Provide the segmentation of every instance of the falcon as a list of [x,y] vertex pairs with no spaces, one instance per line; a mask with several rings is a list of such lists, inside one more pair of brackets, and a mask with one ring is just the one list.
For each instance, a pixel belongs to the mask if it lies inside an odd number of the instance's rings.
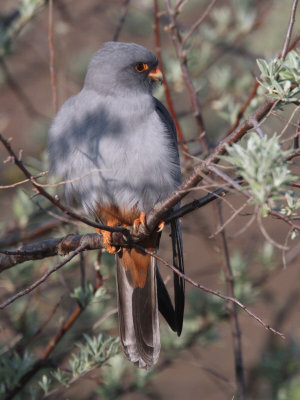
[[[133,43],[107,42],[93,56],[89,65],[82,90],[63,104],[53,122],[49,132],[48,148],[51,172],[67,181],[65,188],[66,201],[78,204],[97,221],[108,226],[131,226],[136,230],[141,223],[146,223],[145,217],[157,202],[161,201],[181,184],[181,176],[176,131],[172,118],[166,108],[152,94],[155,83],[162,80],[162,74],[158,67],[158,60],[155,54],[142,46]],[[155,258],[135,248],[116,248],[111,242],[111,234],[103,229],[102,234],[105,247],[111,253],[116,253],[116,265],[119,326],[121,343],[125,354],[137,367],[148,369],[157,362],[160,350],[160,338],[158,310],[162,313],[172,330],[181,335],[184,309],[184,281],[174,272],[174,306],[158,269]],[[174,265],[179,271],[184,272],[180,224],[178,220],[170,222]],[[146,249],[154,251],[158,248],[161,233],[159,228],[138,244]]]

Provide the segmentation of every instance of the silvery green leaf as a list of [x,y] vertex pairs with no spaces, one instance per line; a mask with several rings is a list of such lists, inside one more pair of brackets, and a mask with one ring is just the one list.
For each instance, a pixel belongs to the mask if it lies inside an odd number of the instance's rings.
[[293,80],[294,78],[294,76],[290,71],[286,70],[285,71],[281,71],[279,74],[280,78],[284,79]]
[[259,68],[262,73],[267,76],[269,75],[269,70],[267,62],[263,59],[257,59],[256,61]]

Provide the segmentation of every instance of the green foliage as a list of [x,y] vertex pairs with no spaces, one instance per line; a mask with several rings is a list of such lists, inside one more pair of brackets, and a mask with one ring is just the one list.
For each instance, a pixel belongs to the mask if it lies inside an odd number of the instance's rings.
[[34,203],[32,201],[29,197],[28,194],[21,189],[19,189],[16,197],[14,198],[13,203],[13,209],[14,213],[18,220],[20,227],[24,227],[27,225],[31,215],[33,214],[35,207]]
[[300,200],[299,198],[293,190],[289,190],[287,191],[286,191],[284,195],[285,195],[286,204],[283,208],[282,207],[280,212],[288,216],[294,215],[296,214],[296,210],[300,208]]
[[230,262],[234,279],[234,293],[236,298],[245,304],[250,304],[254,302],[257,295],[257,290],[253,286],[248,274],[250,266],[250,264],[246,258],[242,255],[240,251],[236,250],[233,253],[230,259]]
[[91,282],[88,282],[83,289],[82,286],[81,286],[74,288],[73,293],[71,293],[71,297],[75,299],[82,308],[85,308],[91,301],[94,297],[97,298],[104,297],[106,294],[106,289],[102,287],[99,288],[95,294],[94,295],[94,291],[93,286]]
[[[30,344],[34,350],[42,348],[60,324],[76,301],[85,310],[78,321],[52,353],[51,360],[60,367],[55,370],[47,370],[32,380],[31,387],[23,388],[19,398],[26,398],[41,399],[41,389],[45,397],[70,386],[95,368],[101,367],[102,382],[96,390],[101,397],[107,399],[118,399],[122,394],[137,391],[148,393],[151,389],[151,381],[155,374],[178,357],[182,351],[188,352],[194,346],[218,345],[222,336],[221,322],[228,319],[226,304],[222,299],[202,292],[198,289],[187,290],[187,305],[183,331],[180,339],[174,335],[163,321],[161,325],[162,347],[159,367],[150,371],[139,370],[129,364],[123,354],[118,354],[118,339],[85,336],[85,341],[76,345],[77,349],[70,355],[70,345],[102,315],[105,322],[101,321],[101,332],[116,332],[116,318],[105,318],[115,304],[113,257],[105,253],[101,259],[101,271],[106,285],[94,294],[92,284],[88,281],[84,287],[78,286],[79,276],[78,259],[74,260],[58,273],[53,275],[42,288],[31,296],[25,296],[3,312],[11,323],[14,336],[27,339],[44,323],[45,302],[52,305],[70,288],[71,296],[66,295],[52,320]],[[252,71],[258,50],[255,41],[250,42],[248,34],[257,23],[263,22],[262,9],[252,1],[229,0],[213,7],[208,16],[186,43],[185,47],[189,69],[199,97],[210,142],[216,141],[217,134],[224,134],[224,120],[231,124],[235,122],[242,103],[246,100],[253,82]],[[282,150],[277,137],[261,139],[252,133],[246,147],[235,145],[229,149],[227,159],[247,181],[247,187],[257,203],[264,207],[280,197],[285,203],[278,205],[278,210],[288,216],[294,216],[300,205],[299,199],[294,191],[287,191],[285,186],[293,177],[284,160],[289,153]],[[281,100],[285,104],[292,101],[299,102],[299,53],[291,52],[284,61],[277,59],[270,62],[257,60],[261,73],[258,95],[253,98],[244,116],[261,103],[265,89],[271,97]],[[294,366],[299,351],[281,350],[276,349],[265,356],[260,373],[263,380],[276,388],[275,400],[300,399],[299,370]],[[245,303],[256,302],[260,289],[253,286],[249,273],[253,264],[258,262],[265,272],[270,272],[278,263],[274,249],[266,242],[260,254],[253,254],[253,258],[244,256],[240,251],[234,251],[231,260],[235,284],[235,296]],[[163,46],[164,65],[172,94],[186,137],[195,138],[195,131],[188,123],[195,120],[192,113],[188,113],[189,101],[187,97],[179,98],[179,94],[186,95],[186,88],[182,76],[179,62],[170,48]],[[27,351],[23,357],[13,352],[0,356],[0,396],[20,382],[20,378],[32,366],[32,358]],[[11,49],[12,39],[21,31],[44,4],[45,0],[21,0],[19,16],[7,27],[0,26],[0,55],[6,55]],[[152,6],[148,0],[144,0],[135,7],[130,7],[124,25],[135,35],[127,40],[138,38],[140,42],[152,33],[152,14],[148,12]],[[43,207],[49,209],[49,203],[39,196],[34,197],[21,190],[13,208],[20,227],[27,227]],[[6,272],[12,292],[36,278],[55,261],[46,259],[39,262],[26,263]],[[83,51],[77,45],[75,56],[69,57],[68,76],[81,82],[87,65],[89,47]],[[190,7],[191,14],[177,15],[181,29],[188,32],[197,10],[205,8],[207,2],[192,0],[184,3],[183,11]],[[96,251],[85,255],[87,279],[94,279],[92,267],[96,257]],[[30,160],[30,165],[35,174],[48,168],[45,161]],[[109,10],[107,14],[115,27],[119,20],[120,9]],[[62,225],[59,229],[59,236],[75,230],[73,226],[68,228]],[[61,193],[63,186],[46,188],[52,194]],[[59,22],[53,26],[55,39],[59,39]],[[58,179],[47,177],[47,183],[54,183]],[[285,373],[285,364],[288,370],[287,379],[282,379]],[[277,37],[272,30],[271,37],[273,42]],[[166,15],[161,15],[161,24],[166,20]],[[161,85],[158,93],[163,100]],[[43,133],[39,138],[40,144],[44,139]]]
[[270,139],[266,136],[260,138],[257,133],[251,132],[248,137],[246,147],[237,142],[231,146],[226,146],[228,155],[220,157],[233,165],[237,167],[237,174],[241,176],[247,183],[246,187],[253,197],[255,202],[263,207],[270,200],[275,199],[283,195],[287,184],[296,177],[291,173],[285,159],[290,152],[282,149],[280,145],[278,136],[275,133]]
[[90,369],[94,367],[99,367],[110,358],[115,355],[118,351],[118,345],[119,339],[117,338],[110,337],[106,339],[103,334],[99,334],[98,337],[91,337],[85,334],[84,333],[84,337],[87,343],[78,343],[77,346],[79,348],[79,352],[76,356],[73,352],[70,364],[73,378],[77,377],[85,373]]
[[263,266],[264,270],[272,270],[276,264],[276,260],[275,255],[274,248],[272,244],[266,241],[263,245],[261,250],[256,254],[255,259],[257,261]]
[[45,394],[49,394],[48,393],[50,390],[51,380],[47,375],[43,375],[41,380],[38,383],[41,388]]
[[123,385],[123,380],[126,369],[126,364],[122,354],[117,355],[110,360],[109,365],[103,366],[102,370],[102,374],[105,385],[102,385],[97,388],[97,393],[105,399],[108,400],[112,400],[117,399],[119,395],[122,391]]
[[119,352],[119,339],[111,337],[105,338],[104,334],[100,334],[96,337],[91,337],[85,334],[84,333],[85,342],[81,342],[76,345],[80,351],[72,353],[69,362],[70,370],[64,371],[59,368],[56,370],[51,372],[52,380],[48,375],[44,374],[38,384],[43,391],[45,396],[51,391],[60,390],[60,386],[64,387],[68,387],[73,383],[94,369],[101,367],[109,361]]
[[297,51],[293,50],[287,54],[286,58],[283,60],[276,58],[268,62],[263,59],[258,59],[257,64],[261,73],[259,83],[266,89],[269,96],[286,103],[294,102],[299,103],[300,83],[300,57]]
[[14,388],[19,383],[20,379],[30,368],[32,364],[33,360],[30,354],[26,352],[21,356],[15,352],[8,352],[1,355],[0,360],[0,394],[5,394],[6,391]]

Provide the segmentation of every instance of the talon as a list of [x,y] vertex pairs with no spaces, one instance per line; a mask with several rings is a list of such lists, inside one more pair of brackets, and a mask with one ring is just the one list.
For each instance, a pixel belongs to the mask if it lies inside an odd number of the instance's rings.
[[133,223],[133,231],[136,232],[137,232],[139,227],[141,224],[144,225],[146,224],[146,214],[143,212],[141,212],[139,218],[135,219]]
[[163,229],[165,225],[165,223],[166,222],[162,221],[158,224],[158,227],[157,232],[161,232]]

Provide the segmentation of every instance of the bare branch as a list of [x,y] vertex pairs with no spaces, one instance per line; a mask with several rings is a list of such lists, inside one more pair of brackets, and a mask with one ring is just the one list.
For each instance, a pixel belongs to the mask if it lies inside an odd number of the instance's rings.
[[[49,356],[63,337],[70,329],[85,309],[86,308],[78,305],[67,320],[62,324],[53,338],[51,338],[47,345],[42,354],[38,359],[31,367],[20,379],[18,385],[5,396],[4,400],[9,400],[13,399],[16,394],[31,380],[40,369],[44,367]],[[102,286],[102,279],[99,273],[97,276],[97,281],[94,286],[93,293],[94,291],[94,295],[98,289]]]
[[159,29],[159,15],[158,0],[154,0],[154,31],[156,51],[159,62],[159,66],[162,72],[163,76],[163,84],[164,92],[168,107],[168,109],[174,121],[177,133],[178,141],[180,144],[183,152],[188,152],[188,148],[185,144],[185,139],[174,108],[172,99],[166,77],[163,65],[161,51],[161,45]]
[[83,244],[80,246],[73,252],[61,262],[54,267],[50,269],[40,278],[28,287],[26,289],[22,290],[16,294],[0,305],[0,309],[4,309],[5,308],[19,298],[27,294],[43,283],[51,274],[59,269],[66,264],[77,255],[86,248],[87,244]]
[[165,223],[168,223],[175,219],[180,218],[196,209],[200,208],[204,206],[214,200],[220,197],[225,195],[230,187],[230,185],[227,185],[222,188],[219,188],[203,197],[199,199],[197,199],[181,207],[166,218],[164,219]]
[[176,11],[175,13],[171,6],[170,0],[165,0],[166,7],[170,21],[169,29],[171,36],[176,52],[178,60],[179,60],[183,78],[189,95],[190,97],[193,109],[193,114],[196,120],[197,127],[199,135],[201,138],[202,150],[206,151],[207,149],[206,136],[202,133],[206,131],[205,128],[200,106],[195,88],[192,81],[187,63],[187,57],[186,52],[183,48],[182,38],[179,31],[176,20]]
[[4,73],[6,81],[10,88],[23,106],[28,115],[35,118],[43,118],[47,119],[49,118],[45,115],[36,110],[30,99],[27,95],[23,89],[15,79],[13,75],[11,74],[4,58],[0,56],[0,64]]
[[214,295],[227,301],[233,302],[241,308],[249,315],[253,318],[267,330],[268,330],[284,339],[285,338],[284,334],[278,331],[271,327],[267,324],[259,317],[245,306],[245,305],[235,298],[221,294],[220,292],[206,287],[198,283],[186,275],[182,273],[176,268],[160,257],[156,254],[138,245],[134,246],[138,248],[148,254],[149,254],[158,260],[163,264],[169,268],[193,286],[198,288],[203,291]]
[[184,46],[186,42],[191,36],[195,31],[201,24],[210,12],[211,10],[214,6],[217,0],[214,0],[210,1],[207,7],[198,20],[193,24],[188,32],[185,36],[182,41],[182,46]]
[[[0,248],[16,245],[16,244],[21,242],[23,243],[45,234],[55,229],[60,226],[62,222],[55,219],[50,219],[52,220],[47,220],[36,226],[32,227],[29,229],[16,229],[12,232],[9,235],[6,231],[0,239]],[[1,261],[0,263],[1,266]],[[1,260],[1,256],[0,259]]]
[[[13,184],[7,185],[0,185],[0,190],[5,189],[7,189],[14,188],[30,181],[32,181],[29,179],[24,179],[24,180],[17,182]],[[44,176],[48,174],[48,171],[44,171],[38,174],[33,176],[32,179],[32,180]],[[13,161],[13,158],[12,159]]]
[[259,83],[255,78],[254,83],[252,89],[248,97],[244,103],[243,103],[238,112],[237,115],[234,125],[226,132],[225,136],[227,136],[229,135],[236,129],[240,122],[247,108],[255,96],[256,96],[258,87],[259,87]]
[[278,248],[282,250],[288,250],[289,248],[280,244],[270,237],[270,236],[263,225],[262,221],[261,208],[259,207],[257,207],[256,213],[258,225],[260,229],[261,232],[268,242],[270,242],[273,246]]
[[[61,238],[46,239],[35,243],[24,245],[17,250],[0,250],[0,273],[16,265],[29,260],[36,260],[57,255],[64,255],[84,245],[86,250],[100,249],[103,245],[102,238],[97,232],[93,234],[79,235],[71,235]],[[115,233],[113,237],[115,240]]]
[[[238,318],[237,307],[235,303],[228,301],[228,305],[230,320],[232,337],[233,343],[235,363],[235,370],[237,393],[237,398],[244,400],[246,399],[246,388],[243,363],[242,350],[241,332]],[[221,231],[221,236],[224,255],[225,263],[224,272],[225,272],[227,292],[231,298],[235,298],[234,287],[234,276],[232,270],[230,259],[229,251],[225,229],[223,228]],[[221,201],[217,201],[217,207],[220,226],[224,226],[224,223],[222,211],[222,206],[220,202]]]
[[[180,187],[164,200],[156,205],[153,209],[147,216],[147,227],[149,231],[153,230],[156,225],[160,222],[177,203],[188,194],[190,190],[194,187],[203,179],[203,175],[208,174],[207,166],[213,163],[219,163],[219,156],[225,153],[226,146],[236,142],[242,138],[249,130],[253,128],[253,124],[250,120],[253,118],[258,121],[265,117],[272,107],[276,104],[275,100],[268,98],[264,103],[260,105],[256,111],[239,126],[228,136],[221,141],[210,155],[200,164],[195,167],[193,172],[183,183]],[[141,226],[141,234],[147,234],[147,230],[143,232],[143,226]]]
[[292,31],[294,24],[295,20],[295,16],[298,3],[298,0],[293,0],[288,28],[287,31],[283,47],[281,53],[280,58],[283,59],[285,58],[288,51],[288,47],[290,42]]
[[124,0],[123,3],[122,7],[121,16],[119,22],[117,26],[112,40],[114,41],[118,41],[122,28],[125,22],[126,17],[128,12],[130,0]]
[[57,112],[58,108],[57,94],[56,83],[56,78],[54,64],[54,55],[53,34],[53,0],[49,0],[49,8],[48,29],[48,40],[49,46],[50,62],[49,66],[50,72],[51,84],[52,92],[53,110],[54,116]]
[[270,209],[269,214],[277,218],[282,220],[292,227],[294,231],[300,231],[300,226],[296,224],[288,217],[276,211]]

